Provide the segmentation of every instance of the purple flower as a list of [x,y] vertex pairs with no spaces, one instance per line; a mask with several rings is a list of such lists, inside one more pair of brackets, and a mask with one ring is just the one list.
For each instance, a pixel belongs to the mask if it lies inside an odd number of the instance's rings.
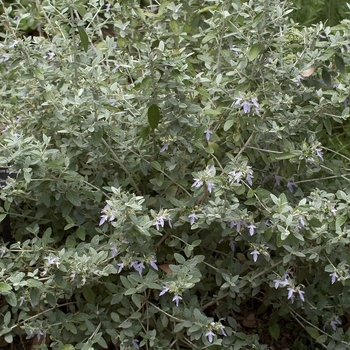
[[153,269],[158,270],[158,267],[156,263],[158,261],[154,258],[153,257],[150,261],[150,265],[151,265]]
[[162,290],[159,294],[159,296],[161,296],[165,294],[165,293],[169,291],[169,287],[164,286]]
[[211,137],[212,131],[208,129],[204,131],[206,138],[207,141],[211,140],[210,139],[210,135]]
[[106,4],[106,8],[105,12],[107,13],[111,12],[110,11],[111,4],[109,3]]
[[155,225],[157,230],[161,229],[160,228],[160,227],[164,227],[164,221],[165,217],[163,215],[159,215],[161,216],[156,217],[156,219],[153,225]]
[[193,225],[198,218],[194,212],[189,215],[187,216],[190,218],[190,222],[191,226]]
[[255,231],[256,226],[254,225],[248,225],[247,227],[249,228],[249,232],[250,236],[253,236],[255,232],[254,229]]
[[280,182],[281,178],[279,175],[274,175],[275,180],[275,184],[274,187],[276,187],[280,186]]
[[258,256],[260,253],[259,251],[255,249],[256,250],[254,250],[250,253],[253,257],[254,262],[256,262],[258,258]]
[[143,263],[144,262],[140,262],[134,261],[132,262],[131,262],[130,266],[134,268],[136,272],[137,271],[141,276],[143,271],[143,270],[145,267]]
[[205,336],[207,337],[209,342],[212,343],[215,335],[212,330],[208,330],[210,331],[206,332]]
[[207,179],[206,183],[207,189],[210,194],[212,191],[212,189],[215,185],[213,181],[208,181]]
[[317,149],[314,151],[316,151],[316,155],[323,161],[324,161],[323,156],[323,154],[321,150]]
[[303,218],[304,217],[299,217],[299,221],[303,227],[305,226],[305,222]]
[[122,262],[120,263],[118,263],[118,269],[117,273],[119,274],[122,270],[124,267],[124,263]]
[[304,296],[305,292],[301,290],[298,290],[299,296],[302,301],[306,301],[305,300]]
[[22,306],[25,299],[25,296],[21,296],[19,306],[20,308]]
[[101,210],[102,215],[99,223],[99,226],[103,225],[106,221],[112,221],[116,218],[115,217],[111,212],[111,210],[108,204]]
[[336,331],[337,325],[341,325],[342,324],[339,318],[339,316],[335,316],[333,320],[330,323],[330,325],[334,331]]
[[191,187],[195,187],[198,188],[202,186],[203,185],[203,181],[202,180],[198,178],[194,178],[194,182]]
[[237,220],[239,221],[231,221],[230,224],[230,228],[236,227],[237,232],[240,232],[241,230],[241,228],[244,223],[242,220]]
[[292,304],[294,301],[294,293],[296,292],[294,288],[289,287],[288,289],[287,287],[288,292],[288,296],[287,299],[291,299]]
[[220,329],[223,335],[223,336],[227,336],[227,335],[225,331],[225,327],[221,327]]
[[169,143],[168,145],[168,143],[164,143],[166,144],[163,144],[161,149],[160,150],[161,153],[167,150],[168,150]]
[[14,47],[18,44],[18,40],[14,40],[14,41],[9,47],[9,48],[13,48]]
[[251,187],[253,183],[252,182],[253,174],[252,176],[252,171],[250,172],[246,175],[246,180]]
[[298,185],[293,181],[289,181],[287,184],[287,187],[292,194],[293,192],[293,187],[296,187],[297,189]]
[[48,256],[44,258],[47,259],[48,264],[51,265],[56,265],[57,269],[58,268],[60,264],[59,259],[60,258],[54,255],[52,256]]
[[278,280],[276,279],[272,282],[274,282],[274,286],[276,289],[280,286],[284,287],[290,284],[289,283],[289,282],[287,278],[288,278],[288,274],[286,274],[284,275],[282,280]]
[[334,284],[339,277],[339,275],[335,272],[334,272],[330,274],[331,278],[331,284]]
[[117,247],[113,246],[114,247],[111,247],[112,258],[114,258],[117,254],[118,250]]
[[250,113],[252,104],[251,103],[247,101],[243,101],[243,103],[241,105],[243,108],[244,113]]
[[172,300],[173,301],[175,302],[177,308],[179,305],[179,303],[182,299],[183,298],[179,295],[175,295]]
[[229,246],[234,253],[235,250],[235,242],[234,241],[230,241]]
[[135,339],[132,340],[132,345],[137,349],[139,349],[139,344],[138,346],[139,340]]

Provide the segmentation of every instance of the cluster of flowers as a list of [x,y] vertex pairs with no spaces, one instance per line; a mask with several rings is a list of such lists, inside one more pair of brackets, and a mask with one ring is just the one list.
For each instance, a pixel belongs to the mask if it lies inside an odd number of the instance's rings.
[[292,281],[292,279],[290,279],[289,273],[285,273],[282,277],[281,279],[276,279],[272,282],[274,282],[274,286],[277,290],[279,287],[283,287],[290,286],[286,289],[288,290],[288,295],[287,299],[292,301],[291,302],[293,303],[295,299],[294,293],[298,293],[299,297],[303,302],[305,301],[305,297],[304,296],[305,292],[300,289],[302,285],[295,287]]

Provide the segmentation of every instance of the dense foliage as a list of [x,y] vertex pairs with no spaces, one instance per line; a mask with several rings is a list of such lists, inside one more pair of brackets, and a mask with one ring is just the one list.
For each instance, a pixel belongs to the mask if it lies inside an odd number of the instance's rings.
[[38,24],[38,36],[23,36],[30,15],[24,6],[3,4],[3,32],[0,43],[1,103],[0,167],[10,166],[18,177],[9,179],[0,192],[4,204],[0,219],[10,215],[14,241],[0,246],[0,345],[29,342],[45,349],[96,349],[103,348],[132,349],[268,349],[267,345],[295,349],[349,349],[348,315],[349,303],[349,159],[334,140],[345,133],[349,110],[349,20],[331,28],[320,24],[300,29],[289,20],[288,1],[263,0],[237,1],[162,1],[160,5],[143,6],[131,0],[113,2],[44,0],[31,9]]

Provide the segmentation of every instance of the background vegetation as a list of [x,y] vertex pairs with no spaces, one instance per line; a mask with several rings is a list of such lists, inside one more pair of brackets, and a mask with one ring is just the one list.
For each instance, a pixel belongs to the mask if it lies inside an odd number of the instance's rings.
[[2,167],[10,166],[17,177],[8,179],[0,194],[4,203],[0,219],[11,218],[13,242],[4,242],[0,248],[0,346],[36,347],[68,350],[109,348],[122,349],[345,349],[349,349],[349,202],[349,158],[347,152],[349,76],[349,21],[339,12],[338,23],[322,24],[325,2],[315,2],[314,12],[292,13],[298,2],[266,0],[243,1],[163,1],[160,5],[130,1],[45,1],[31,3],[3,1],[0,65],[2,84],[0,94],[2,131],[0,137]]

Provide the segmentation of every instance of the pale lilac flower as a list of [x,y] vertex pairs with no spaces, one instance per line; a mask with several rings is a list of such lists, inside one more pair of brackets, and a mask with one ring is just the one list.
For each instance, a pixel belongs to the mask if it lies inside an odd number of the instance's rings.
[[3,133],[10,129],[9,125],[8,127],[7,125],[1,132]]
[[139,349],[139,344],[138,346],[139,340],[135,339],[133,339],[132,342],[133,346],[137,349]]
[[303,227],[305,226],[305,222],[303,218],[304,217],[299,217],[299,221]]
[[154,225],[155,225],[157,230],[161,229],[159,228],[164,226],[165,221],[163,220],[168,220],[168,223],[170,227],[172,227],[172,223],[171,220],[170,215],[158,215],[155,219],[153,226]]
[[132,262],[131,262],[130,266],[134,268],[136,272],[137,271],[141,276],[143,271],[143,270],[145,267],[143,263],[144,262],[140,262],[134,261]]
[[258,111],[260,108],[260,103],[259,105],[257,97],[253,97],[251,101],[252,101],[253,105],[256,107],[256,111]]
[[333,320],[330,323],[330,325],[335,332],[337,328],[337,325],[341,325],[342,323],[339,318],[339,316],[335,316]]
[[207,141],[210,141],[210,139],[212,132],[212,131],[208,129],[204,131],[206,138]]
[[277,279],[273,280],[274,284],[274,286],[276,289],[280,286],[284,287],[288,285],[289,285],[289,281],[288,281],[286,276],[287,276],[289,275],[284,275],[284,276],[283,280],[279,280]]
[[260,252],[259,251],[255,249],[256,250],[254,250],[250,253],[253,257],[254,262],[256,262],[258,258],[258,255],[260,255]]
[[288,289],[287,287],[288,293],[288,298],[286,299],[291,299],[292,304],[294,301],[294,293],[296,292],[294,288],[289,287]]
[[167,150],[168,150],[169,145],[170,144],[166,143],[164,144],[163,144],[161,149],[160,150],[161,153]]
[[240,183],[242,175],[243,175],[241,171],[237,172],[235,170],[228,172],[229,178],[229,182],[234,182],[232,181],[236,180],[236,183]]
[[156,217],[155,221],[153,225],[155,225],[157,230],[161,229],[160,228],[160,227],[164,227],[164,221],[165,217],[163,215],[159,215],[161,216]]
[[158,261],[154,258],[153,258],[150,260],[150,264],[153,269],[158,270],[158,267],[156,263]]
[[203,181],[202,180],[198,178],[194,178],[194,182],[191,187],[195,187],[198,188],[202,186],[203,185]]
[[182,299],[183,298],[179,295],[175,295],[172,300],[173,301],[175,302],[177,308],[179,305],[179,303]]
[[47,259],[49,265],[56,265],[57,269],[58,268],[60,264],[59,259],[59,257],[58,257],[54,255],[52,256],[48,256],[44,258]]
[[220,329],[223,335],[223,336],[227,336],[227,335],[225,331],[225,327],[221,327]]
[[332,276],[331,277],[331,284],[334,284],[339,277],[339,275],[335,272],[332,273],[328,275]]
[[236,221],[231,221],[230,224],[230,228],[236,227],[237,232],[240,232],[243,224],[244,224],[243,220],[240,220]]
[[48,53],[48,58],[50,61],[53,60],[54,56],[55,58],[55,53],[51,51]]
[[281,178],[279,175],[274,175],[275,180],[275,184],[274,187],[276,187],[280,186],[280,182]]
[[303,301],[305,301],[305,300],[304,296],[305,292],[299,289],[298,291],[300,299]]
[[316,155],[323,161],[324,161],[323,156],[323,154],[321,150],[317,149],[314,151],[316,151]]
[[159,296],[161,296],[168,292],[169,291],[169,287],[164,286],[162,290],[159,294]]
[[293,187],[298,187],[296,183],[294,181],[290,181],[287,183],[287,187],[292,194],[293,192]]
[[252,175],[252,171],[250,171],[246,176],[246,180],[251,187],[253,183],[252,180],[252,179],[254,176]]
[[109,3],[106,4],[106,8],[105,12],[107,13],[111,12],[110,11],[111,4]]
[[207,337],[209,342],[212,343],[214,338],[215,334],[212,330],[208,330],[210,331],[206,332],[205,336]]
[[118,269],[117,273],[119,274],[122,270],[124,267],[124,263],[122,262],[120,263],[118,263]]
[[207,179],[206,183],[207,189],[210,194],[212,191],[212,189],[215,185],[213,181],[208,181]]
[[247,101],[243,101],[243,103],[241,105],[243,108],[244,113],[250,113],[252,105],[251,103]]
[[114,73],[117,71],[120,66],[119,64],[115,64],[115,66],[112,71]]
[[21,296],[19,306],[20,308],[22,306],[25,299],[25,296]]
[[190,222],[191,226],[195,223],[198,218],[194,212],[189,215],[187,216],[190,218]]
[[39,342],[42,337],[44,339],[46,336],[46,332],[45,332],[40,329],[37,334],[36,337],[37,335],[37,339]]
[[111,248],[111,253],[113,259],[117,254],[118,251],[117,247],[113,246]]
[[235,242],[234,241],[230,241],[229,246],[230,248],[234,253],[235,249]]
[[106,221],[112,221],[116,218],[115,217],[111,212],[111,210],[108,204],[101,210],[102,215],[99,223],[99,226],[103,225]]
[[249,228],[249,232],[250,236],[253,236],[254,235],[256,226],[252,224],[250,225],[248,225],[247,228]]
[[18,44],[18,40],[14,40],[14,41],[9,47],[9,48],[13,48],[14,47]]

